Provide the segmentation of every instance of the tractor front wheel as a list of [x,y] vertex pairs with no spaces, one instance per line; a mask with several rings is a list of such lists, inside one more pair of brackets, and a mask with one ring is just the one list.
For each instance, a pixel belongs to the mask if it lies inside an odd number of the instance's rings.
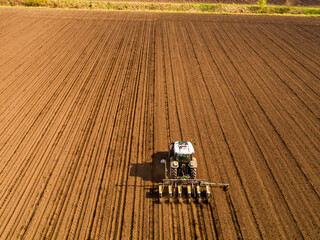
[[191,179],[196,179],[196,177],[197,173],[196,168],[191,168],[191,173],[190,171]]
[[176,179],[178,174],[178,169],[176,168],[172,168],[171,171],[171,175],[173,179]]

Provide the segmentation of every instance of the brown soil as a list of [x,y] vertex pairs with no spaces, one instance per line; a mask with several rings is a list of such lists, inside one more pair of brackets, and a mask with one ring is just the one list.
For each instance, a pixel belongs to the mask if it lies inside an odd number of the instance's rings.
[[[319,196],[320,174],[320,130],[319,126],[320,108],[320,21],[315,18],[244,16],[221,16],[186,14],[130,13],[12,9],[1,8],[0,14],[0,239],[74,238],[79,239],[153,239],[260,239],[318,239],[320,234],[320,200]],[[199,167],[198,177],[209,181],[230,183],[231,191],[214,190],[211,204],[157,202],[157,195],[154,188],[164,175],[163,167],[158,161],[165,156],[169,140],[195,140]]]

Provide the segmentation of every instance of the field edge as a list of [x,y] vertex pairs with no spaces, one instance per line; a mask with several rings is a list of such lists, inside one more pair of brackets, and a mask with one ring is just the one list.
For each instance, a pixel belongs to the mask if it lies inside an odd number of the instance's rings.
[[0,0],[0,7],[17,7],[53,9],[81,10],[116,11],[145,12],[156,12],[179,13],[193,13],[214,14],[247,15],[266,15],[289,16],[307,16],[316,17],[320,16],[320,8],[313,7],[313,8],[282,6],[267,6],[247,5],[225,4],[213,4],[191,3],[164,3],[142,2],[107,2],[103,1],[67,0]]

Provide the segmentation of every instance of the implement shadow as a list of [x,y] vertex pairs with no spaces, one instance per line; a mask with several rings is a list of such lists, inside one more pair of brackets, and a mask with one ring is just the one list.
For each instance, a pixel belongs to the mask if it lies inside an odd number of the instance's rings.
[[168,152],[157,152],[152,155],[152,162],[142,163],[135,163],[131,164],[130,175],[130,176],[140,178],[144,181],[152,183],[149,185],[144,184],[140,186],[135,186],[138,187],[143,187],[146,192],[146,198],[152,198],[156,200],[158,200],[158,186],[157,184],[161,182],[165,177],[165,168],[164,164],[160,163],[161,159],[166,159],[168,155]]

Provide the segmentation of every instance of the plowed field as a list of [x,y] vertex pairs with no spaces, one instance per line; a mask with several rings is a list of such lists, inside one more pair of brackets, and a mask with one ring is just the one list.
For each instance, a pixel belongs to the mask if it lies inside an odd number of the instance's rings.
[[[320,239],[320,150],[320,20],[315,18],[193,15],[189,14],[126,13],[12,9],[1,8],[0,14],[0,239],[38,239],[42,238],[105,239],[191,239],[260,239]],[[164,175],[163,165],[158,162],[166,155],[169,140],[194,140],[198,165],[198,177],[209,181],[231,183],[230,192],[214,189],[211,204],[157,202],[155,187]]]

